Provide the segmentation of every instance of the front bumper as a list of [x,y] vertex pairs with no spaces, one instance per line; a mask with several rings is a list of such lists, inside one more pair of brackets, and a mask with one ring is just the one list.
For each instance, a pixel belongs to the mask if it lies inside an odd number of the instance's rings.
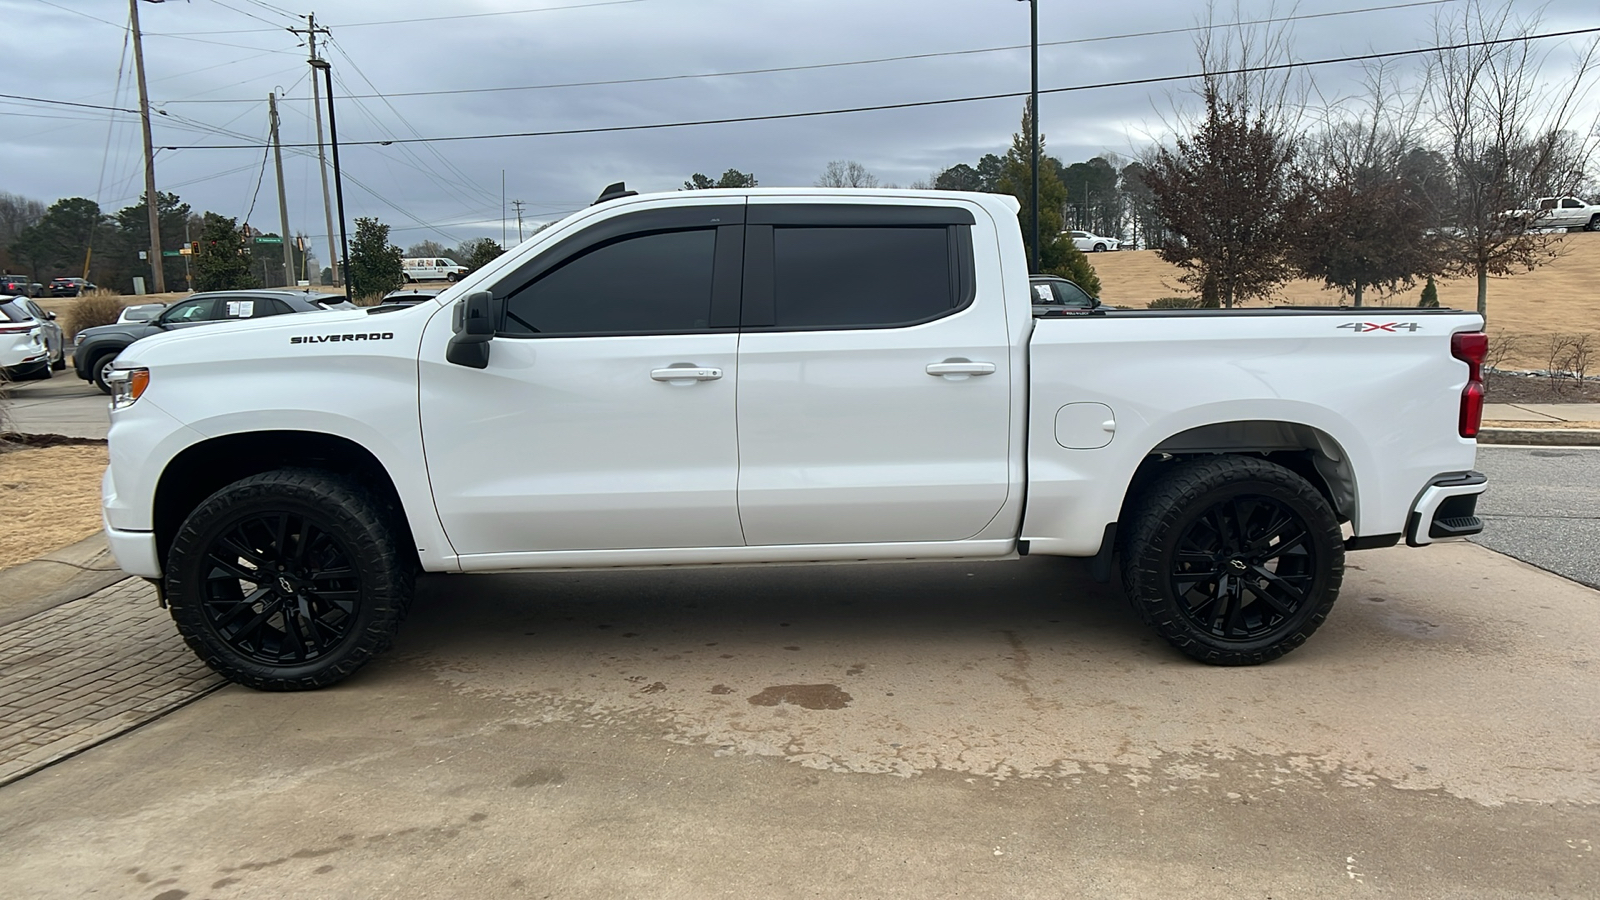
[[132,575],[148,578],[159,578],[163,572],[158,558],[155,533],[118,530],[107,526],[105,532],[110,549],[120,568]]
[[1439,540],[1463,538],[1480,533],[1484,527],[1481,519],[1475,515],[1476,500],[1487,490],[1487,477],[1481,472],[1469,471],[1445,474],[1435,477],[1421,493],[1414,504],[1408,520],[1405,537],[1408,545],[1414,547],[1424,546]]

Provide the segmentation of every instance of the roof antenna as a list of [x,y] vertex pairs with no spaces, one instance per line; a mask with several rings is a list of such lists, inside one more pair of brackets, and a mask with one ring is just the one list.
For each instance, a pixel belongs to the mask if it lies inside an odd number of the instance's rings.
[[626,189],[625,182],[617,182],[606,187],[601,193],[596,201],[592,205],[597,205],[612,200],[630,196],[637,196],[638,192]]

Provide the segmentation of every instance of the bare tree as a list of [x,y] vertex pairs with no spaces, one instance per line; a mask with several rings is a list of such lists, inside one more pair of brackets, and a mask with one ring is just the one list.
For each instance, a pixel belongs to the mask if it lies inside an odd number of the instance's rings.
[[829,162],[824,171],[815,184],[819,187],[846,188],[879,188],[879,180],[859,163],[852,160],[835,160]]
[[405,252],[405,256],[410,258],[425,257],[444,257],[449,256],[454,252],[433,240],[424,240],[416,244],[411,245]]
[[1515,18],[1511,1],[1493,9],[1480,0],[1469,0],[1452,16],[1441,12],[1434,22],[1436,44],[1454,48],[1439,52],[1431,62],[1427,87],[1428,111],[1452,177],[1446,191],[1431,197],[1443,220],[1449,272],[1477,277],[1477,311],[1486,316],[1488,277],[1531,270],[1554,256],[1554,237],[1527,231],[1527,222],[1507,212],[1525,207],[1537,196],[1570,193],[1583,183],[1596,136],[1591,127],[1574,134],[1574,122],[1600,55],[1600,40],[1581,48],[1568,78],[1551,80],[1546,75],[1549,53],[1527,37],[1537,32],[1538,18]]
[[1236,301],[1270,295],[1294,273],[1287,261],[1302,200],[1301,194],[1291,189],[1300,124],[1310,86],[1299,69],[1264,70],[1260,67],[1292,59],[1290,33],[1286,27],[1242,25],[1243,13],[1235,0],[1231,23],[1219,23],[1215,4],[1209,4],[1194,44],[1204,73],[1197,89],[1203,112],[1197,118],[1179,113],[1174,146],[1160,148],[1146,164],[1142,180],[1154,197],[1155,211],[1168,233],[1160,246],[1161,257],[1187,271],[1180,279],[1201,294],[1202,306],[1232,306]]
[[1417,127],[1420,92],[1405,92],[1381,64],[1368,68],[1365,93],[1351,102],[1331,106],[1326,124],[1306,142],[1298,179],[1311,210],[1301,221],[1290,257],[1302,274],[1343,290],[1357,307],[1362,306],[1366,289],[1376,288],[1390,292],[1411,287],[1417,280],[1440,272],[1435,212],[1406,161],[1418,142]]

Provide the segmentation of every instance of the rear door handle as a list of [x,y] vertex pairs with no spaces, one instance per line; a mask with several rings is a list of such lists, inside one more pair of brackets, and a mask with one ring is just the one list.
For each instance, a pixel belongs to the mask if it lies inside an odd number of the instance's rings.
[[993,374],[997,368],[995,364],[991,362],[973,361],[962,358],[952,358],[938,363],[934,363],[926,365],[926,371],[929,375],[949,377],[954,376],[958,379],[964,376],[977,376]]
[[659,382],[665,382],[676,385],[689,385],[696,382],[717,380],[723,378],[723,369],[715,367],[704,367],[687,364],[675,364],[668,367],[658,368],[651,370],[651,378]]

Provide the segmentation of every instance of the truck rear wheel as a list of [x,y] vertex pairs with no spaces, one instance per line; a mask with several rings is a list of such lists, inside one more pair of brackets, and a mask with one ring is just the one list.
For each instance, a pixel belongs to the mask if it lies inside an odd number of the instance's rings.
[[287,691],[322,688],[343,680],[389,646],[410,604],[414,570],[395,542],[397,531],[378,503],[353,482],[322,471],[285,469],[245,478],[216,491],[185,519],[167,556],[165,587],[172,617],[186,642],[211,668],[236,683],[261,690]]
[[1301,476],[1266,460],[1226,455],[1180,463],[1152,485],[1139,502],[1126,537],[1123,558],[1124,585],[1134,609],[1172,645],[1193,658],[1212,665],[1253,665],[1273,660],[1301,645],[1323,622],[1336,599],[1342,581],[1344,548],[1339,525],[1325,498]]

